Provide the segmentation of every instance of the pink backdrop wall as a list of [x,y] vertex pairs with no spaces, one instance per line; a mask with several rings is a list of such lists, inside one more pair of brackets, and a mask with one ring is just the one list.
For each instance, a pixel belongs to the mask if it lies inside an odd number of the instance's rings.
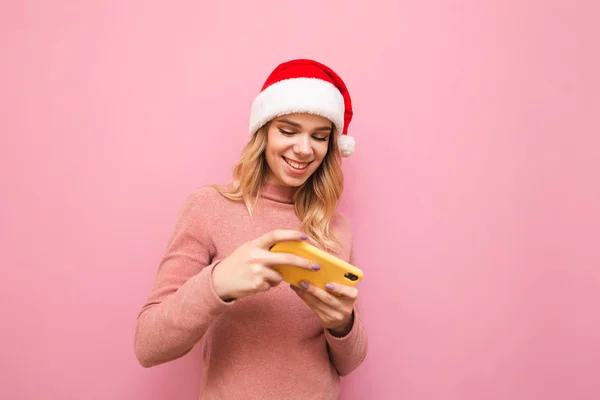
[[131,344],[135,318],[152,285],[156,268],[184,196],[197,185],[225,181],[245,141],[250,102],[272,67],[289,58],[312,57],[331,65],[348,81],[357,115],[350,129],[358,142],[356,154],[344,164],[348,183],[343,206],[355,225],[358,264],[367,272],[361,291],[364,318],[371,341],[369,356],[361,368],[344,380],[343,399],[600,399],[600,276],[599,79],[597,7],[592,2],[540,1],[368,1],[240,2],[228,11],[228,2],[170,1],[113,1],[4,1],[0,6],[1,163],[0,252],[1,261],[0,399],[195,399],[198,395],[198,351],[173,363],[147,370],[137,365]]

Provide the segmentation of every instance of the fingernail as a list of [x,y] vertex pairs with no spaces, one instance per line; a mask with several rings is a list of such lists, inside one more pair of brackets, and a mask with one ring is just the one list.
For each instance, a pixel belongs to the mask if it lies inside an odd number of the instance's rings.
[[336,288],[335,287],[333,284],[329,283],[325,286],[328,290],[332,290]]
[[312,264],[312,269],[316,271],[320,270],[321,269],[320,265],[316,264]]
[[308,284],[306,282],[302,281],[301,283],[300,281],[300,286],[304,289],[308,289]]
[[309,237],[305,234],[302,234],[300,237],[301,240],[307,240],[308,238]]

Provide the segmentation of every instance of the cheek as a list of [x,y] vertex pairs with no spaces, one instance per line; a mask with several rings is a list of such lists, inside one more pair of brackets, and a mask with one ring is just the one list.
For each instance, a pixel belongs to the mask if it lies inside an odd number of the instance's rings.
[[319,143],[314,149],[315,154],[320,162],[323,160],[327,154],[329,146],[327,141],[324,143]]
[[270,169],[274,169],[276,168],[278,164],[277,164],[279,157],[276,152],[271,149],[265,152],[267,153],[265,154],[267,163]]
[[289,145],[283,137],[272,134],[268,139],[266,149],[266,153],[271,155],[273,157],[280,157],[282,153]]
[[268,139],[267,145],[265,149],[265,154],[267,161],[267,162],[272,163],[278,156],[278,145],[277,141],[274,137],[270,136]]

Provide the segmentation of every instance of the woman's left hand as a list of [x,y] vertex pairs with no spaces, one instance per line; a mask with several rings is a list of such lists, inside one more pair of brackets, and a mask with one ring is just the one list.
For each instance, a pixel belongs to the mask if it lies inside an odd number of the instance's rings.
[[358,290],[354,287],[337,284],[328,284],[325,290],[305,282],[300,282],[301,287],[290,286],[297,294],[315,313],[320,319],[326,329],[329,329],[334,336],[342,337],[349,333],[352,327],[354,314],[353,315],[354,304],[358,297]]

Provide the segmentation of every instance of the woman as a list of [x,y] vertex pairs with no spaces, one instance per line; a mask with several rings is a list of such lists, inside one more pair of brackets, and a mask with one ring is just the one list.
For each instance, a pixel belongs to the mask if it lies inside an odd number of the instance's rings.
[[138,318],[135,335],[135,353],[141,365],[149,367],[176,359],[188,353],[198,341],[203,341],[202,399],[334,399],[338,397],[340,377],[348,374],[360,365],[367,353],[367,339],[356,308],[358,290],[354,287],[329,284],[326,291],[302,281],[300,288],[281,284],[281,276],[271,267],[283,264],[316,271],[321,267],[294,255],[269,252],[269,248],[279,241],[306,240],[353,264],[351,227],[349,221],[336,210],[343,188],[341,156],[349,156],[354,150],[354,140],[346,134],[353,114],[349,94],[342,80],[329,67],[310,60],[292,60],[278,66],[270,75],[252,105],[250,120],[250,140],[234,170],[234,180],[224,187],[210,186],[199,188],[186,199],[159,267],[155,285]]

